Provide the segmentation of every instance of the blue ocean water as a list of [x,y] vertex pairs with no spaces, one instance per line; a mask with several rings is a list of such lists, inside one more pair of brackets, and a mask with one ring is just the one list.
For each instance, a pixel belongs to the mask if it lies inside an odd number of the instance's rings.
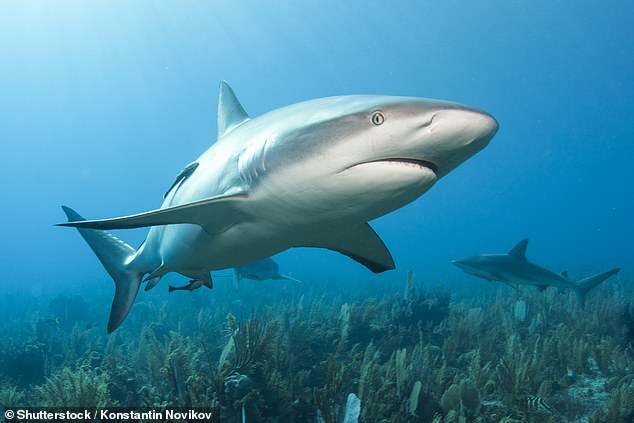
[[[413,269],[424,279],[454,281],[463,278],[448,260],[472,253],[506,251],[522,238],[531,237],[529,255],[539,263],[578,274],[614,266],[624,267],[623,275],[631,275],[633,224],[632,156],[634,43],[630,3],[492,1],[488,2],[397,2],[391,5],[368,2],[133,2],[2,2],[0,17],[0,125],[3,196],[2,291],[35,287],[62,289],[103,275],[91,252],[72,231],[51,227],[64,219],[59,204],[69,204],[88,217],[108,217],[143,211],[160,206],[161,195],[181,168],[214,142],[217,81],[227,79],[252,117],[290,103],[330,95],[369,93],[428,97],[463,102],[489,111],[500,122],[500,130],[489,146],[439,183],[418,201],[374,223],[392,252],[400,272]],[[301,276],[349,273],[359,278],[374,277],[356,264],[331,253],[297,249],[279,257],[285,268]],[[119,235],[134,246],[144,238],[144,231]]]
[[[75,230],[52,226],[66,220],[59,205],[70,205],[87,218],[106,218],[158,208],[175,175],[215,141],[218,82],[227,79],[250,116],[311,98],[350,94],[389,94],[444,99],[476,106],[494,115],[501,127],[489,146],[452,172],[417,201],[372,223],[396,259],[397,270],[378,275],[333,252],[308,249],[289,250],[275,257],[285,273],[309,283],[350,279],[378,284],[393,279],[403,280],[411,269],[425,285],[443,284],[450,291],[498,289],[459,271],[449,260],[477,253],[505,252],[523,238],[530,238],[528,258],[555,271],[567,271],[575,278],[621,266],[622,270],[612,285],[632,282],[634,250],[634,142],[634,5],[627,1],[399,1],[393,2],[343,1],[61,1],[0,1],[0,178],[2,185],[0,264],[0,292],[39,297],[93,289],[103,290],[103,313],[108,314],[112,284],[108,275]],[[143,241],[146,229],[115,232],[134,247]],[[186,282],[185,278],[170,275],[172,283]]]

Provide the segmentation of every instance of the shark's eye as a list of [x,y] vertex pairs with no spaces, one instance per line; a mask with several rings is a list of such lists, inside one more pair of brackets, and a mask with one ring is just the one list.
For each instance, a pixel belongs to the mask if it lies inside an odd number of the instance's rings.
[[385,118],[382,112],[380,111],[376,111],[372,114],[371,119],[372,123],[377,126],[381,125],[384,122]]

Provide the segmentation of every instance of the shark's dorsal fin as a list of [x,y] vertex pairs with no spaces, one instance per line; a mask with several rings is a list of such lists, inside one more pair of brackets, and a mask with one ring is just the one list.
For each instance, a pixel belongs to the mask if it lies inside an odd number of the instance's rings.
[[221,80],[219,90],[217,124],[218,132],[217,137],[220,139],[236,127],[250,119],[248,115],[238,100],[235,94],[226,81],[222,81]]
[[369,224],[365,223],[345,231],[336,231],[323,239],[307,245],[301,245],[307,247],[316,247],[329,249],[343,254],[349,257],[363,265],[373,272],[378,273],[395,268],[394,262],[389,251],[383,242]]
[[528,241],[528,239],[523,239],[523,240],[513,247],[508,254],[518,259],[525,260],[526,260],[526,252]]

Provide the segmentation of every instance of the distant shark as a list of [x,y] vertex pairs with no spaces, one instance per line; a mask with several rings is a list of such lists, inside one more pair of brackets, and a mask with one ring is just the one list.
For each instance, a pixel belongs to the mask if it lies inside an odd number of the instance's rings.
[[287,280],[301,283],[300,280],[279,273],[279,266],[277,262],[270,258],[266,258],[261,260],[234,268],[233,279],[233,285],[238,288],[242,279],[248,279],[261,281],[268,280]]
[[[400,208],[422,195],[439,179],[486,146],[498,129],[497,121],[487,113],[459,104],[419,98],[362,95],[323,98],[283,107],[253,119],[249,117],[228,84],[221,82],[218,106],[218,141],[179,174],[166,192],[160,209],[118,218],[99,220],[79,220],[77,213],[67,207],[63,208],[69,221],[59,225],[77,227],[115,282],[115,293],[108,324],[108,333],[116,329],[129,313],[142,281],[154,284],[167,272],[176,272],[211,286],[210,271],[235,267],[266,258],[292,247],[321,247],[345,254],[377,273],[394,268],[394,262],[387,248],[367,222]],[[138,251],[102,230],[135,228],[152,227]]]
[[[251,263],[233,268],[233,285],[238,288],[242,279],[248,279],[260,281],[269,280],[287,280],[301,283],[303,281],[279,273],[279,265],[271,258],[266,258],[261,260]],[[183,286],[175,287],[170,285],[168,288],[169,292],[178,291],[193,291],[205,285],[201,282],[203,281],[193,280]],[[209,288],[213,288],[213,286],[206,285]]]
[[549,287],[570,288],[575,291],[579,306],[583,307],[588,292],[613,275],[619,272],[618,268],[574,282],[569,279],[566,273],[558,274],[530,262],[526,258],[526,251],[529,239],[523,239],[507,254],[483,254],[452,261],[452,263],[467,273],[491,281],[503,282],[512,286],[516,284],[533,286],[543,289]]

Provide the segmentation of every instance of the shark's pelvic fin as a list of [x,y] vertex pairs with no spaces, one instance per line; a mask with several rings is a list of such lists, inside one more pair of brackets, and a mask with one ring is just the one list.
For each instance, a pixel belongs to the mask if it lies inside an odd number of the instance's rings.
[[510,250],[509,255],[510,255],[518,259],[526,260],[526,252],[528,241],[528,239],[523,239]]
[[[236,195],[222,195],[191,203],[117,218],[97,220],[69,221],[65,223],[57,224],[57,226],[67,226],[79,228],[99,229],[103,230],[114,229],[124,229],[163,225],[188,223],[200,225],[209,233],[219,233],[226,229],[227,221],[235,221],[236,213],[241,213],[236,206],[245,197],[244,193]],[[210,223],[209,216],[218,216]]]
[[234,92],[226,81],[221,81],[219,89],[218,112],[217,120],[218,138],[219,139],[249,119],[248,115],[238,100]]
[[378,273],[394,269],[395,265],[392,257],[389,251],[383,242],[369,224],[364,224],[353,228],[347,231],[336,232],[321,240],[311,245],[302,245],[308,247],[316,247],[329,249],[343,254],[349,257],[363,265],[373,272]]
[[[128,268],[127,264],[136,252],[132,247],[115,237],[103,231],[91,229],[77,228],[79,232],[99,259],[104,267],[113,279],[115,283],[115,292],[108,324],[108,333],[112,332],[119,327],[128,314],[136,297],[144,273]],[[62,207],[70,223],[84,221],[84,218],[69,207],[63,206]]]
[[213,289],[213,281],[211,275],[209,271],[198,271],[200,272],[191,273],[187,273],[187,275],[194,278],[191,282],[195,282],[200,283],[200,286],[205,286],[210,289]]
[[592,276],[582,279],[575,284],[576,286],[575,291],[577,298],[578,306],[583,308],[585,304],[585,297],[588,292],[613,275],[619,272],[621,268],[615,268],[606,272],[596,275]]
[[161,276],[157,276],[157,277],[146,279],[147,283],[144,289],[144,291],[148,291],[155,287],[160,281],[161,280]]

